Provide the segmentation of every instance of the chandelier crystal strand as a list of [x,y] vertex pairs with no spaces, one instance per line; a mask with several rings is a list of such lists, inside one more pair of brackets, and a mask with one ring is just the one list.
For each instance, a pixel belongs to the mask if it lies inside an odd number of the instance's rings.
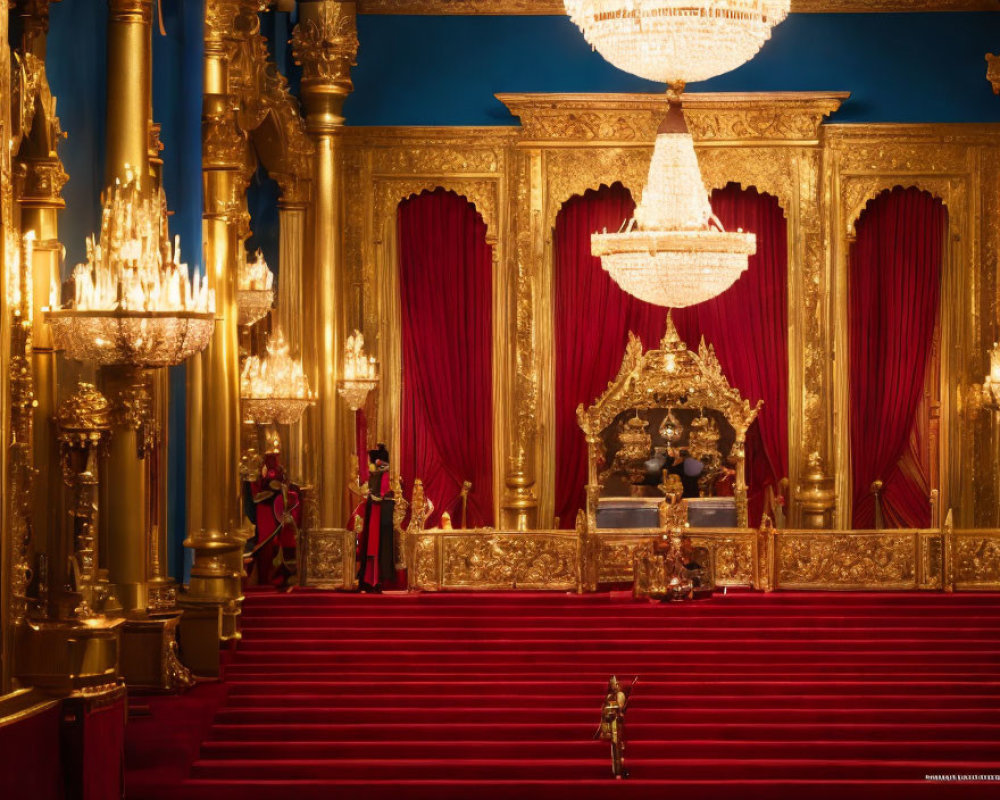
[[59,308],[60,286],[51,286],[49,308],[45,310],[57,346],[75,360],[94,361],[99,365],[127,364],[140,367],[157,367],[177,364],[206,347],[215,325],[215,298],[206,277],[189,273],[188,265],[181,261],[179,236],[171,242],[167,230],[167,208],[163,190],[145,198],[140,190],[138,177],[129,170],[124,185],[116,181],[103,207],[100,237],[87,239],[87,259],[73,270],[73,299],[67,308]]
[[732,70],[754,57],[770,36],[772,28],[788,16],[790,0],[564,0],[568,16],[582,31],[588,43],[613,65],[628,72],[653,81],[670,84],[680,80],[690,82],[701,81]]

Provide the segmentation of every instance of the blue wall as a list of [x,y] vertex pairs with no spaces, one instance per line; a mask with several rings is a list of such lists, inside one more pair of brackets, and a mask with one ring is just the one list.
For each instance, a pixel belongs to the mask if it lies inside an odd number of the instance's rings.
[[[499,125],[517,123],[492,95],[497,92],[569,92],[662,91],[662,87],[617,70],[588,48],[577,28],[565,17],[388,16],[372,15],[358,18],[360,49],[353,76],[355,90],[344,107],[350,125]],[[690,87],[692,91],[847,90],[853,94],[834,119],[838,122],[1000,122],[1000,103],[985,78],[985,53],[1000,49],[1000,13],[965,13],[792,15],[778,27],[758,57],[736,71]]]

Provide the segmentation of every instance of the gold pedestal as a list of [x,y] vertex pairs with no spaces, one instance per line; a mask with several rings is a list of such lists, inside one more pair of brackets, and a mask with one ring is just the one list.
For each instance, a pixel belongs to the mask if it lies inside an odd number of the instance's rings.
[[220,643],[222,639],[222,615],[223,603],[202,602],[189,604],[181,601],[179,605],[184,612],[178,629],[179,655],[181,661],[194,675],[202,677],[217,677],[220,673]]
[[62,694],[115,682],[119,658],[119,632],[124,621],[119,619],[95,618],[90,620],[80,620],[27,622],[16,632],[17,675],[21,681],[49,692]]
[[182,612],[176,612],[147,618],[125,620],[121,630],[120,674],[124,677],[129,688],[168,692],[186,688],[194,683],[191,673],[177,658],[177,630]]

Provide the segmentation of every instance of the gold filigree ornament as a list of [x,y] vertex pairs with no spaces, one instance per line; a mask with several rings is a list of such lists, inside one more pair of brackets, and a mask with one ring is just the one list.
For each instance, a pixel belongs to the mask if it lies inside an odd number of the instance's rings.
[[753,233],[727,232],[712,211],[680,103],[685,82],[704,80],[732,70],[754,56],[769,37],[771,28],[787,16],[790,0],[692,0],[683,4],[658,0],[565,0],[567,12],[596,50],[613,65],[647,79],[668,84],[669,109],[657,132],[646,185],[632,220],[619,232],[602,231],[591,236],[591,254],[601,258],[603,268],[624,291],[642,300],[665,307],[684,307],[703,302],[728,289],[746,269],[749,256],[756,252],[756,237]]

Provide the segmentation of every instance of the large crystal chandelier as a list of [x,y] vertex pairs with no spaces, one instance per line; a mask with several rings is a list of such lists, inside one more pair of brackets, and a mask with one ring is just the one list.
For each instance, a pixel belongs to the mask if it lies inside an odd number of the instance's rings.
[[586,39],[610,62],[641,77],[669,84],[670,109],[657,135],[647,183],[633,219],[619,232],[594,233],[591,240],[592,252],[622,289],[638,298],[660,306],[683,307],[706,301],[729,288],[747,267],[748,259],[756,250],[756,236],[740,231],[727,233],[712,212],[679,101],[686,81],[703,80],[733,69],[754,56],[769,37],[771,28],[787,16],[790,0],[564,0],[571,19],[583,30]]
[[119,364],[145,368],[175,365],[208,346],[215,322],[215,293],[207,287],[207,279],[190,275],[187,264],[180,262],[179,236],[171,244],[167,231],[167,208],[162,190],[149,197],[142,196],[137,177],[129,173],[124,185],[117,181],[104,206],[99,240],[92,236],[87,242],[87,260],[73,269],[74,298],[66,309],[59,306],[59,286],[53,285],[45,318],[51,326],[55,342],[70,358],[105,365]]
[[258,424],[293,424],[299,420],[307,407],[313,404],[314,397],[303,369],[302,362],[291,357],[289,346],[279,328],[268,342],[265,357],[250,356],[245,360],[241,376],[241,395],[245,418]]
[[790,0],[564,0],[567,12],[573,22],[582,30],[587,41],[608,61],[619,68],[649,80],[667,84],[701,81],[732,70],[754,57],[770,36],[771,29],[788,15]]

